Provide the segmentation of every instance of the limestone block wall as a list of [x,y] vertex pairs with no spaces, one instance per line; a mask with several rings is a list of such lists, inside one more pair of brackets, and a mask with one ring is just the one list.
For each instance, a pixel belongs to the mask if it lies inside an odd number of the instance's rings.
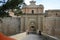
[[51,16],[55,16],[60,17],[60,10],[46,10],[45,12],[48,14],[46,15],[50,17]]
[[44,17],[43,26],[43,32],[50,35],[55,36],[60,38],[60,17],[46,17],[45,19]]
[[0,18],[2,21],[1,23],[0,21],[0,32],[2,32],[7,35],[10,35],[15,34],[20,32],[20,18],[14,17],[3,17],[5,18]]
[[[37,25],[38,21],[37,23],[38,19],[37,21],[37,15],[32,16],[34,15],[23,15],[21,18],[21,28],[22,32],[27,30],[33,25],[36,27],[37,27],[38,23]],[[32,24],[33,22],[34,24]],[[25,29],[25,30],[24,31],[24,29]]]
[[24,8],[23,7],[22,12],[28,14],[32,14],[32,10],[34,11],[34,15],[35,14],[39,13],[37,14],[42,13],[43,13],[43,10],[45,9],[41,8],[36,8],[32,7],[34,8]]
[[43,31],[43,20],[44,16],[40,15],[39,17],[38,15],[38,29],[41,31]]
[[27,13],[25,14],[29,13],[27,14],[32,14],[32,10],[34,10],[34,14],[38,13],[37,10],[37,8],[24,8],[26,9],[22,9],[23,13]]
[[21,32],[23,32],[27,30],[32,30],[30,29],[32,25],[33,26],[36,28],[36,32],[38,30],[43,31],[43,20],[44,16],[42,15],[22,15],[21,18]]

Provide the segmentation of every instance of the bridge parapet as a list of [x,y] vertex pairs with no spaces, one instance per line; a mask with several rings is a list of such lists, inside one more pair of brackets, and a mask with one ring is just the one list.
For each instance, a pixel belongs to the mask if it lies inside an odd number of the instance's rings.
[[49,35],[45,33],[42,33],[42,35],[46,36],[46,39],[53,40],[60,40],[59,38]]

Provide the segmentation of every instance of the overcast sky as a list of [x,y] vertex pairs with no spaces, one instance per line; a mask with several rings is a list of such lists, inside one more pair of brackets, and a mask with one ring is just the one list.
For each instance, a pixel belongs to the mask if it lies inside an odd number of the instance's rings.
[[[60,9],[60,0],[35,0],[37,5],[42,4],[44,5],[44,9]],[[24,0],[27,5],[29,5],[29,2],[32,0]],[[0,1],[4,1],[2,0],[0,0]],[[1,2],[0,4],[1,6]]]
[[[35,0],[37,5],[42,4],[43,4],[46,10],[51,9],[60,9],[60,0]],[[25,2],[28,6],[29,5],[29,1],[32,1],[30,0],[25,0]]]

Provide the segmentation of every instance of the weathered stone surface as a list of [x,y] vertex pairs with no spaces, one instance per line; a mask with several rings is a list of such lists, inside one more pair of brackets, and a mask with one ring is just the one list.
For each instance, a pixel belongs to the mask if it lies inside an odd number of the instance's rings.
[[60,17],[47,17],[44,19],[44,23],[43,32],[44,32],[50,35],[57,36],[55,37],[60,37]]
[[2,18],[0,19],[4,22],[0,23],[0,32],[2,32],[8,35],[13,34],[19,33],[20,31],[20,18],[12,17],[4,17],[6,18]]
[[25,31],[24,33],[20,33],[9,37],[16,39],[17,40],[57,40],[53,38],[48,36],[42,35],[32,34],[32,33],[28,35],[28,33],[27,35]]

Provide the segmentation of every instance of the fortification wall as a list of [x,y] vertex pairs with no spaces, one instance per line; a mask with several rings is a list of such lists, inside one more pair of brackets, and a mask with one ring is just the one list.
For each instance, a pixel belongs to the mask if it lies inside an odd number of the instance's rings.
[[0,32],[2,32],[7,35],[10,35],[15,34],[20,32],[20,18],[16,17],[3,17],[5,18],[0,18]]
[[55,16],[60,17],[60,10],[47,10],[45,11],[46,15],[46,16],[50,17],[51,16]]
[[44,17],[43,24],[43,32],[50,35],[55,36],[60,38],[60,17],[46,17],[45,19]]

